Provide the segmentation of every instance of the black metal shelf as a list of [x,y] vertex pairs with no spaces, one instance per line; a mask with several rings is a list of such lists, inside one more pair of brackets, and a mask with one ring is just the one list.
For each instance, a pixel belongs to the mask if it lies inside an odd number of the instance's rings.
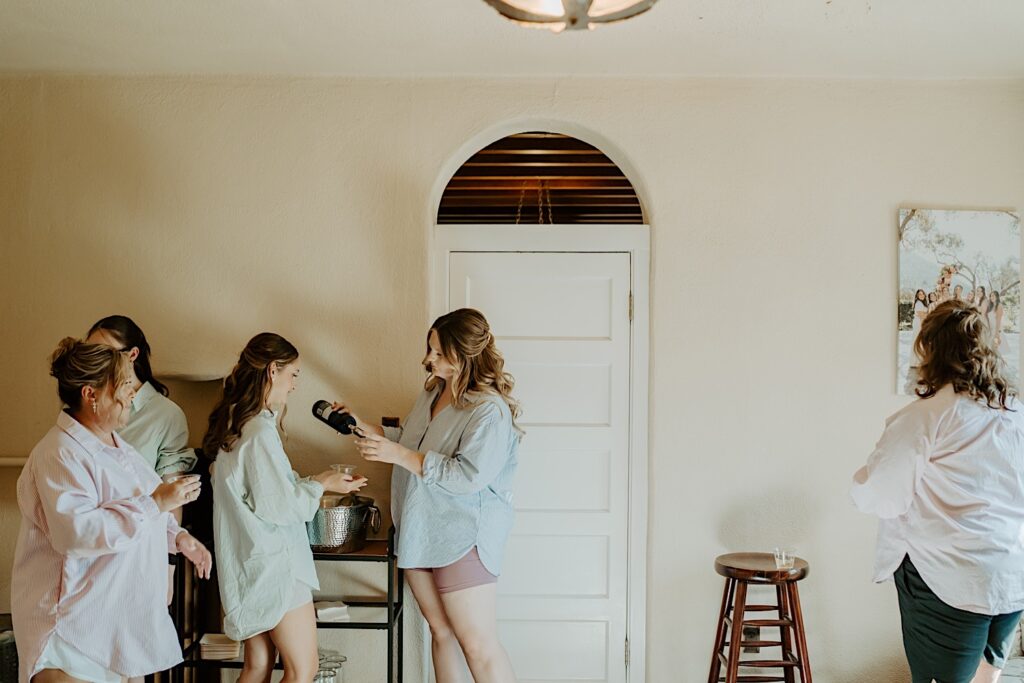
[[[404,574],[398,566],[393,547],[394,530],[392,529],[387,540],[371,540],[359,551],[343,553],[324,551],[314,551],[313,557],[316,562],[374,562],[387,564],[387,595],[380,598],[354,597],[340,599],[357,614],[365,610],[387,610],[383,620],[361,619],[334,622],[318,621],[316,625],[318,630],[371,630],[387,632],[387,682],[392,683],[401,683],[403,668],[403,614]],[[179,634],[182,639],[184,661],[172,670],[171,682],[175,683],[186,680],[182,674],[186,670],[242,669],[243,663],[241,656],[235,659],[203,659],[200,655],[200,640],[204,634],[195,629],[186,637],[183,624],[185,609],[183,604],[171,608],[176,618]],[[182,602],[178,598],[187,594],[183,573],[184,563],[179,561],[178,582],[175,592],[175,602]],[[279,661],[274,668],[279,670],[283,667]]]

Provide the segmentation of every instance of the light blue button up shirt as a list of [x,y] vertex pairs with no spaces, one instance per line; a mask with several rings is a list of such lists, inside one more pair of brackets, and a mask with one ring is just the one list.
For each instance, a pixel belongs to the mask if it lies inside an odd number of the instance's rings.
[[512,483],[516,467],[520,435],[513,424],[511,413],[502,396],[492,393],[480,393],[467,396],[468,407],[461,409],[448,405],[431,421],[431,407],[437,394],[437,389],[419,395],[413,410],[400,428],[384,427],[385,436],[425,455],[422,478],[398,466],[393,469],[391,487],[392,514],[396,527],[398,565],[404,568],[433,568],[451,565],[476,547],[485,568],[494,575],[500,574],[504,551],[513,522]]
[[308,478],[300,478],[292,469],[278,433],[276,415],[265,410],[245,424],[240,438],[231,451],[220,451],[215,462],[213,476],[215,554],[220,593],[225,614],[224,622],[225,634],[235,640],[240,641],[273,628],[279,623],[290,605],[296,580],[316,590],[319,586],[305,523],[313,519],[324,491],[320,483]]

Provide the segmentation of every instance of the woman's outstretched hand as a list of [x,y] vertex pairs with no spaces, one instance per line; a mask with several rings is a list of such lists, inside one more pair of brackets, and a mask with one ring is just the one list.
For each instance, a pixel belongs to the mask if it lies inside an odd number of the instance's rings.
[[311,477],[323,486],[325,491],[347,494],[355,492],[364,487],[368,482],[367,477],[339,473],[331,470],[327,470]]

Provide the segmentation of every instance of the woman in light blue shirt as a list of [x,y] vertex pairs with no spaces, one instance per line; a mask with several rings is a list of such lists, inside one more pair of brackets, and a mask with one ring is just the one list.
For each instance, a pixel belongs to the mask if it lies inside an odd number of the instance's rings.
[[356,419],[361,438],[355,444],[366,459],[394,464],[391,492],[398,562],[431,629],[434,671],[438,683],[461,681],[460,647],[475,680],[481,683],[508,683],[516,681],[510,661],[497,636],[496,607],[496,582],[513,519],[512,485],[521,433],[514,420],[519,414],[518,404],[511,396],[514,380],[504,369],[504,363],[484,315],[472,309],[459,309],[436,320],[428,333],[427,353],[423,363],[428,373],[425,387],[401,428],[373,426]]
[[292,469],[277,428],[290,393],[295,390],[301,366],[297,349],[282,337],[272,333],[260,333],[249,341],[225,382],[223,396],[211,414],[203,452],[216,456],[213,473],[215,559],[223,608],[225,633],[232,639],[246,642],[240,683],[268,683],[279,652],[284,669],[283,683],[310,683],[318,666],[316,626],[311,591],[319,587],[305,525],[315,514],[324,490],[348,493],[360,489],[367,479],[328,471],[302,479]]

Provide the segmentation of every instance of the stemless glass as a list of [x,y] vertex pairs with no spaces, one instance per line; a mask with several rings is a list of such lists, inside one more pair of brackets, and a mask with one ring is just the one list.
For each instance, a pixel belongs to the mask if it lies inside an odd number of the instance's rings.
[[793,549],[787,548],[776,547],[773,552],[775,563],[777,569],[793,569],[795,562],[795,552]]

